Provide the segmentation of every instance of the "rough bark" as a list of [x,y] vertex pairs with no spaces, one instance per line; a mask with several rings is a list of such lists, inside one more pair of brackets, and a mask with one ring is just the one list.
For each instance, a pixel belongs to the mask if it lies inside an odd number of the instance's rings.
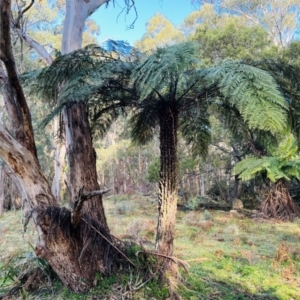
[[[86,105],[85,103],[75,103],[66,108],[63,114],[66,133],[69,180],[69,186],[73,201],[78,193],[81,186],[84,186],[86,192],[100,189],[97,179],[96,162],[96,154],[93,146]],[[65,54],[78,49],[82,47],[82,33],[86,19],[97,9],[103,4],[109,2],[107,0],[76,1],[70,0],[66,0],[66,15],[64,24],[62,48],[62,53]],[[84,204],[83,211],[90,214],[94,218],[100,222],[108,231],[108,228],[105,215],[101,195],[100,195],[87,202]]]
[[61,198],[60,193],[61,192],[63,167],[65,166],[65,159],[66,151],[65,140],[61,140],[58,136],[59,128],[59,122],[58,118],[55,118],[53,122],[54,128],[54,140],[53,147],[55,148],[55,152],[54,157],[55,157],[54,166],[55,172],[51,187],[51,189],[52,193],[57,200],[58,204],[59,203],[61,202]]
[[71,212],[67,209],[53,206],[43,210],[38,208],[34,210],[33,214],[39,228],[41,237],[38,244],[35,249],[36,254],[48,261],[62,281],[68,288],[76,292],[85,292],[97,284],[96,275],[99,271],[102,275],[108,275],[113,272],[120,258],[124,245],[115,239],[97,222],[86,215],[82,215],[79,224],[74,228],[71,223]]
[[177,146],[178,113],[175,109],[167,108],[160,116],[160,157],[161,167],[160,171],[159,192],[158,211],[159,211],[156,242],[156,249],[162,254],[168,256],[173,256],[173,243],[175,235],[175,227],[177,206],[178,190],[178,169]]
[[[69,184],[71,195],[71,200],[75,200],[80,188],[84,185],[84,191],[88,192],[101,189],[97,180],[96,161],[96,153],[93,147],[91,133],[88,121],[88,117],[86,109],[86,104],[81,102],[73,105],[65,110],[64,114],[64,118],[66,134],[67,151],[69,174]],[[84,202],[83,211],[87,213],[96,220],[100,222],[104,227],[108,229],[105,215],[102,200],[102,196],[98,194],[98,196],[85,203]]]

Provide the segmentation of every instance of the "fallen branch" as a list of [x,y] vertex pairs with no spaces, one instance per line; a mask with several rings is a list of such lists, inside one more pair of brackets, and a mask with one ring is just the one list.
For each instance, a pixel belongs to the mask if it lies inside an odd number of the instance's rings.
[[74,207],[71,214],[71,223],[74,229],[75,228],[78,226],[78,225],[81,219],[81,212],[83,205],[84,202],[89,199],[95,196],[102,195],[110,191],[110,189],[101,190],[95,191],[90,192],[86,194],[83,194],[83,191],[84,187],[81,187],[79,190],[78,194],[77,199],[74,204]]
[[94,230],[114,248],[118,252],[134,267],[136,267],[134,263],[119,249],[110,241],[98,230],[93,226],[86,221],[86,220],[82,218],[83,221]]
[[186,262],[173,256],[169,256],[156,252],[154,252],[143,249],[143,251],[139,251],[135,254],[137,255],[141,252],[146,252],[146,253],[158,256],[163,257],[172,261],[176,264],[183,268],[187,274],[188,272],[188,268],[191,266]]

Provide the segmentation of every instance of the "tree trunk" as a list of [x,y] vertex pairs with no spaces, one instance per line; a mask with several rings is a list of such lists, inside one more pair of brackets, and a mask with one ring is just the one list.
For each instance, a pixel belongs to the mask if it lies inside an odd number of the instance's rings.
[[71,221],[71,213],[68,209],[52,206],[45,210],[35,209],[33,214],[41,231],[42,238],[34,250],[39,257],[46,259],[53,268],[66,287],[76,292],[86,292],[97,284],[96,276],[99,272],[103,275],[109,275],[114,271],[121,257],[121,253],[119,249],[123,250],[124,245],[112,237],[102,225],[87,215],[81,215],[79,223],[75,228]]
[[4,210],[4,166],[2,162],[0,165],[0,218],[3,214]]
[[[82,102],[73,105],[67,108],[64,113],[64,118],[66,134],[67,153],[69,173],[69,185],[71,193],[71,198],[74,202],[80,189],[83,185],[86,192],[97,190],[101,190],[97,180],[96,161],[96,153],[93,147],[91,133],[88,120],[88,115],[86,109],[86,104]],[[102,201],[101,195],[100,195],[84,203],[83,211],[93,218],[98,221],[108,230],[107,224]]]
[[240,195],[240,180],[238,175],[234,175],[234,185],[230,198],[231,201],[235,200],[233,199],[238,199]]
[[47,206],[55,204],[56,202],[52,194],[48,183],[42,172],[39,164],[37,159],[32,152],[18,142],[0,125],[0,139],[1,143],[0,148],[0,156],[11,169],[18,179],[21,185],[23,190],[27,196],[30,201],[31,207],[42,206]]
[[287,221],[291,221],[295,218],[300,216],[300,209],[293,201],[290,195],[287,180],[281,179],[274,184],[276,186],[272,185],[261,205],[260,209],[267,217],[279,219]]
[[160,157],[161,167],[160,172],[159,191],[158,208],[159,214],[158,219],[156,243],[156,249],[162,254],[168,256],[173,256],[173,243],[175,235],[175,227],[177,206],[178,190],[178,169],[177,146],[178,113],[175,109],[167,108],[160,116]]
[[[70,106],[66,107],[63,114],[66,133],[67,152],[69,177],[69,186],[72,197],[73,202],[79,190],[83,185],[87,192],[101,189],[97,180],[96,161],[96,154],[93,145],[89,123],[86,103],[74,103]],[[80,1],[66,0],[66,15],[64,25],[62,47],[62,54],[66,54],[82,47],[82,35],[86,19],[97,9],[103,4],[108,2],[108,0],[100,0]],[[102,201],[102,196],[100,195],[87,202],[84,203],[83,211],[98,221],[108,230],[108,228]]]
[[[38,243],[35,250],[37,255],[46,258],[54,270],[67,287],[77,292],[86,291],[96,284],[95,279],[97,272],[108,275],[117,264],[119,252],[116,246],[117,242],[108,233],[101,196],[84,204],[83,213],[76,224],[72,223],[72,214],[68,209],[55,207],[56,201],[51,192],[50,187],[42,172],[37,158],[30,113],[18,77],[15,66],[10,37],[10,27],[11,21],[10,0],[0,0],[0,58],[4,63],[7,71],[8,97],[9,105],[7,106],[9,116],[16,119],[12,126],[12,131],[16,132],[15,138],[0,124],[0,156],[16,175],[33,208],[33,214],[39,235]],[[66,109],[65,114],[66,137],[68,144],[70,181],[73,201],[80,186],[84,185],[86,190],[93,190],[98,189],[96,169],[96,157],[92,145],[92,141],[85,104],[80,102]],[[105,1],[96,0],[84,1],[75,1],[67,0],[67,14],[64,32],[65,52],[75,50],[71,48],[75,45],[81,46],[81,35],[76,32],[82,33],[85,19]],[[91,218],[99,220],[101,224]]]
[[[65,165],[65,160],[66,150],[65,141],[60,142],[58,137],[54,137],[55,141],[54,140],[55,155],[55,159],[54,166],[55,172],[51,188],[51,190],[58,203],[61,203],[61,197],[60,195],[62,184],[61,185],[62,179],[63,168]],[[55,127],[58,127],[57,123],[58,121],[56,118],[54,121]],[[57,133],[58,129],[59,128],[54,128],[55,135]]]

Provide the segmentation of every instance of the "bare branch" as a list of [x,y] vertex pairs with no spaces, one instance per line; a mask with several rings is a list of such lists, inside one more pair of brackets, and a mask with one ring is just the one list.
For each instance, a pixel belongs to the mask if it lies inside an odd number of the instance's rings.
[[21,29],[17,28],[13,28],[14,30],[17,34],[27,45],[35,50],[46,63],[47,65],[51,65],[53,61],[52,57],[51,56],[45,48],[40,44],[30,37],[24,32]]
[[95,191],[90,192],[86,194],[83,194],[83,191],[84,187],[81,187],[78,192],[77,200],[75,201],[71,216],[71,223],[74,228],[76,228],[78,225],[81,219],[81,212],[83,205],[84,202],[89,199],[95,196],[102,195],[110,191],[110,189],[107,189]]
[[14,25],[18,28],[20,28],[20,24],[19,24],[21,19],[26,11],[27,11],[31,8],[34,3],[34,0],[31,0],[31,3],[21,11],[19,13],[17,18],[14,23]]

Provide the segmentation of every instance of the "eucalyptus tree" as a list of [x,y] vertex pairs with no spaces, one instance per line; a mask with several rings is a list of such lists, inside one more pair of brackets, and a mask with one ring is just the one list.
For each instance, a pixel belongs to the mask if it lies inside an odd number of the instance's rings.
[[[1,78],[5,86],[6,107],[11,123],[10,132],[0,123],[0,156],[11,169],[20,182],[23,190],[29,200],[39,237],[35,250],[37,255],[47,260],[65,285],[74,291],[83,292],[94,286],[97,272],[108,275],[112,270],[112,266],[117,264],[118,256],[123,254],[118,247],[122,247],[109,233],[102,203],[102,191],[94,193],[87,193],[99,189],[96,170],[96,157],[93,147],[91,134],[85,102],[75,102],[65,107],[64,114],[65,130],[68,143],[69,179],[70,192],[75,203],[72,211],[57,206],[57,201],[51,191],[49,184],[42,171],[38,158],[30,111],[17,71],[12,45],[10,28],[12,24],[11,0],[0,0],[0,57],[7,72],[1,72]],[[83,29],[87,17],[103,4],[108,3],[108,0],[74,1],[66,0],[66,15],[64,24],[62,54],[68,53],[81,47]],[[22,16],[29,8],[25,7],[21,12]],[[94,197],[89,201],[85,201],[90,197]],[[84,220],[80,217],[84,215]],[[83,185],[85,189],[83,194]]]
[[297,37],[297,32],[299,29],[299,21],[300,11],[299,0],[291,0],[287,1],[283,0],[259,0],[255,1],[241,0],[191,0],[191,2],[201,5],[205,3],[209,3],[214,4],[219,13],[228,12],[239,15],[245,18],[248,22],[259,26],[267,32],[273,43],[275,45],[282,48],[287,47],[291,42],[291,41]]
[[150,19],[149,19],[146,25],[146,32],[141,39],[135,43],[135,47],[139,49],[139,50],[143,52],[148,52],[146,51],[152,52],[159,48],[181,42],[184,40],[184,36],[182,32],[178,29],[162,14],[157,13]]
[[[177,135],[180,130],[187,143],[192,145],[192,151],[196,154],[206,154],[210,133],[210,127],[208,117],[208,108],[214,105],[237,110],[244,120],[244,124],[250,128],[256,128],[274,133],[285,128],[286,113],[285,115],[286,103],[280,94],[274,81],[268,73],[240,62],[228,62],[208,68],[201,68],[201,64],[196,57],[196,45],[192,43],[183,43],[160,49],[140,62],[133,71],[132,78],[134,86],[139,95],[139,103],[131,120],[133,139],[137,142],[143,143],[152,138],[155,128],[159,127],[160,153],[160,175],[158,209],[159,213],[157,230],[156,247],[161,254],[168,256],[173,256],[173,243],[175,235],[178,183]],[[166,261],[167,267],[171,261]]]

